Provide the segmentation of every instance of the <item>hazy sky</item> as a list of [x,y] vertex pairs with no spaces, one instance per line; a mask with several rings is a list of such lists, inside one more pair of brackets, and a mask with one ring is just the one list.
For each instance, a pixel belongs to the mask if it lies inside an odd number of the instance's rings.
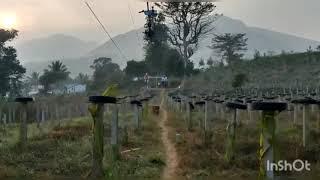
[[[1,0],[0,13],[0,18],[11,16],[16,16],[16,28],[21,31],[20,36],[20,40],[25,40],[33,38],[46,36],[49,34],[62,33],[74,35],[85,40],[92,40],[100,42],[104,41],[106,37],[101,31],[99,27],[84,3],[84,0]],[[241,20],[251,26],[255,26],[296,35],[320,41],[320,20],[319,22],[320,13],[319,9],[320,5],[320,0],[221,0],[217,5],[220,12],[227,16]],[[87,0],[113,36],[135,28],[141,27],[144,22],[144,15],[136,13],[146,7],[145,3],[138,0]],[[135,24],[132,22],[129,11],[129,3],[131,8]]]

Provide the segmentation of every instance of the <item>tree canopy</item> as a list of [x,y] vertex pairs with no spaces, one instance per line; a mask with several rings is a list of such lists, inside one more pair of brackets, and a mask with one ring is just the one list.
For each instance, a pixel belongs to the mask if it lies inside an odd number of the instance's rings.
[[113,63],[111,58],[101,57],[96,59],[95,59],[93,63],[90,67],[94,70],[93,77],[93,81],[91,85],[91,90],[94,91],[100,92],[106,88],[108,86],[112,84],[120,84],[123,78],[123,73],[120,68],[118,64],[114,63]]
[[227,33],[219,35],[215,35],[213,39],[212,40],[212,45],[208,47],[215,50],[223,56],[229,65],[233,64],[243,57],[243,52],[247,50],[247,41],[246,34],[241,33],[237,34],[236,34]]
[[8,93],[10,93],[10,95],[18,95],[20,90],[21,80],[26,70],[20,63],[17,57],[16,49],[14,47],[10,46],[6,46],[6,43],[12,41],[18,35],[18,31],[14,30],[8,30],[0,29],[0,85],[1,83],[0,92],[0,96],[4,96]]
[[189,59],[193,54],[198,44],[199,39],[210,32],[213,28],[212,23],[216,20],[217,14],[210,16],[212,12],[217,8],[212,2],[163,2],[161,3],[155,3],[162,11],[166,18],[168,18],[170,23],[170,27],[168,31],[169,35],[168,37],[171,44],[176,47],[178,51],[183,58],[185,67],[187,66]]
[[53,86],[58,86],[58,83],[60,83],[68,79],[70,73],[67,68],[60,60],[56,61],[50,62],[52,63],[48,65],[48,69],[45,69],[43,74],[40,78],[40,82],[44,87],[45,92],[55,87],[51,87]]

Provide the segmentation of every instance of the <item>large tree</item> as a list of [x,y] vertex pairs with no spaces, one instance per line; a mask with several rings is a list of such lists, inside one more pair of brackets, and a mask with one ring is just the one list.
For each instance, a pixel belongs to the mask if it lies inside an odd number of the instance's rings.
[[212,40],[212,45],[208,47],[215,50],[223,56],[229,65],[232,65],[237,62],[237,60],[241,59],[244,55],[243,52],[247,50],[247,41],[246,34],[241,33],[237,34],[226,33],[226,34],[217,35],[216,34]]
[[177,48],[184,61],[184,66],[187,67],[189,63],[189,58],[193,55],[195,50],[197,47],[200,38],[208,34],[213,28],[212,24],[216,19],[218,15],[216,14],[209,16],[217,7],[211,2],[163,2],[155,4],[161,9],[166,18],[169,19],[169,31],[168,29],[169,39],[170,43]]
[[96,59],[95,59],[93,63],[90,67],[94,70],[93,76],[93,80],[92,84],[91,89],[98,92],[103,91],[106,87],[111,85],[112,84],[120,84],[123,79],[123,73],[120,68],[118,64],[114,63],[113,63],[111,58],[101,57]]
[[[134,73],[138,76],[143,76],[147,72],[151,74],[155,74],[160,75],[165,74],[169,76],[182,76],[185,68],[183,64],[183,60],[177,50],[171,47],[168,43],[168,37],[169,39],[168,31],[169,29],[165,23],[165,17],[163,13],[159,13],[157,17],[153,18],[154,20],[152,28],[153,32],[152,34],[148,33],[145,34],[145,38],[146,44],[144,48],[145,50],[145,61],[139,62],[135,62],[131,61],[125,70],[127,74],[134,71],[140,70]],[[148,32],[148,21],[146,25],[146,32]],[[190,73],[190,68],[188,70],[187,72]],[[187,66],[191,68],[193,66]]]
[[130,61],[128,61],[127,64],[126,68],[124,70],[125,74],[129,77],[131,78],[132,77],[143,77],[146,72],[148,72],[148,67],[147,69],[146,61],[138,61],[140,62],[132,60]]
[[11,41],[18,35],[18,31],[14,30],[8,30],[0,29],[0,85],[1,83],[0,90],[0,96],[5,96],[8,92],[12,95],[18,95],[20,91],[21,79],[26,71],[24,67],[22,66],[17,58],[17,56],[15,48],[11,46],[6,46],[6,43]]
[[44,91],[46,92],[51,89],[49,88],[54,88],[53,86],[57,86],[55,88],[60,84],[58,83],[62,83],[62,82],[67,80],[69,76],[70,73],[67,68],[62,62],[58,60],[59,61],[54,61],[49,64],[47,69],[45,69],[43,74],[40,78],[40,82],[44,87]]

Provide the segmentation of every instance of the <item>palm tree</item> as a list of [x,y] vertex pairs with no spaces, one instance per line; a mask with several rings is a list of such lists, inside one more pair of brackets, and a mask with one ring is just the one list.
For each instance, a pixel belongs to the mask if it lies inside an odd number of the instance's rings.
[[83,84],[87,84],[89,80],[89,76],[87,74],[79,73],[77,77],[75,79],[76,82],[79,83]]
[[58,72],[70,74],[69,73],[67,68],[62,62],[58,60],[56,61],[50,62],[52,63],[48,65],[49,69],[49,71],[54,72]]
[[46,92],[48,91],[51,85],[57,85],[62,82],[68,79],[70,73],[67,68],[60,60],[56,61],[50,62],[52,63],[48,65],[48,69],[45,69],[43,74],[40,78],[40,83],[43,85]]
[[28,78],[28,82],[30,85],[34,87],[38,87],[39,83],[40,75],[38,72],[33,72]]

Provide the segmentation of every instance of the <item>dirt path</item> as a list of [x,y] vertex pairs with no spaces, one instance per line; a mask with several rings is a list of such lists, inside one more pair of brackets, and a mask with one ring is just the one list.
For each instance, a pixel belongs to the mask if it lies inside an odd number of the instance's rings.
[[162,92],[161,109],[161,120],[159,121],[159,125],[162,130],[161,137],[161,139],[165,147],[166,157],[166,167],[164,168],[163,175],[163,179],[166,180],[177,179],[176,172],[176,171],[178,164],[177,153],[174,145],[169,138],[169,128],[171,128],[167,126],[167,120],[168,122],[167,116],[167,112],[165,108],[164,103],[163,93]]

